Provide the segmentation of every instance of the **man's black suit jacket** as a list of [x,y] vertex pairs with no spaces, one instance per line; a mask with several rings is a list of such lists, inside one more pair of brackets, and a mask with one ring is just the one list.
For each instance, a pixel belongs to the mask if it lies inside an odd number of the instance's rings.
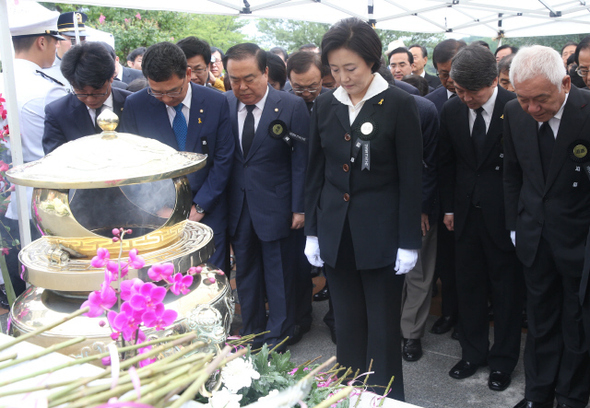
[[[590,182],[582,164],[574,160],[573,150],[579,143],[590,147],[590,92],[572,87],[564,109],[554,147],[551,163],[546,183],[544,179],[540,158],[537,134],[538,130],[538,122],[525,112],[516,100],[506,105],[504,125],[505,162],[504,177],[506,209],[506,228],[516,231],[517,247],[517,254],[525,266],[530,267],[535,259],[541,236],[546,239],[554,250],[554,256],[559,269],[571,276],[579,277],[582,273],[584,247],[590,224]],[[590,162],[590,154],[586,154],[585,159]]]
[[142,71],[135,69],[127,67],[123,67],[123,71],[121,81],[129,85],[133,80],[144,77]]
[[[45,126],[43,138],[43,148],[46,155],[65,143],[79,138],[97,133],[88,111],[86,105],[82,102],[73,94],[69,94],[45,106]],[[121,117],[125,100],[131,93],[125,90],[115,88],[111,88],[113,97],[113,112],[119,117],[120,121],[117,129],[121,128]]]
[[[422,142],[419,115],[413,96],[393,86],[365,102],[355,121],[350,125],[348,106],[341,103],[333,96],[334,90],[321,95],[316,99],[311,120],[309,164],[306,178],[305,233],[309,236],[318,236],[321,258],[331,267],[335,267],[344,224],[347,218],[355,250],[356,266],[358,270],[381,268],[395,263],[398,248],[411,249],[421,249],[420,217],[422,198]],[[360,125],[370,121],[374,124],[375,136],[370,142],[370,170],[361,170],[361,154],[351,163],[351,152],[358,135]]]
[[489,234],[497,245],[504,250],[513,249],[509,234],[505,227],[503,188],[503,113],[505,104],[515,98],[515,94],[498,87],[498,92],[486,138],[483,159],[478,161],[473,143],[469,126],[469,108],[458,98],[453,98],[444,104],[441,114],[439,153],[439,170],[440,180],[439,185],[442,209],[443,213],[454,213],[454,227],[456,239],[460,237],[464,229],[468,213],[472,205],[474,192],[477,190],[482,213]]

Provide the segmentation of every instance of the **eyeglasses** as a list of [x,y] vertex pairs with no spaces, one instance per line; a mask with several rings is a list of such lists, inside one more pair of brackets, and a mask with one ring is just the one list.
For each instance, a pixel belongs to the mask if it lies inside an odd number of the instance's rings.
[[448,79],[450,78],[450,74],[448,73],[443,72],[441,73],[442,72],[438,72],[436,73],[438,77],[444,80]]
[[298,94],[302,94],[306,92],[313,93],[315,93],[320,88],[312,88],[308,87],[306,88],[302,88],[296,87],[298,88],[293,87],[293,89],[294,93]]
[[580,67],[576,68],[576,73],[581,77],[586,77],[588,75],[589,71],[589,69],[587,68],[583,68]]
[[[106,96],[109,92],[109,88],[103,93],[93,93],[89,94],[83,93],[78,93],[74,90],[73,86],[71,89],[71,93],[80,99],[93,98],[100,98]],[[103,87],[105,86],[104,84]]]
[[191,71],[198,74],[201,74],[207,71],[207,68],[195,68],[191,67]]
[[157,98],[164,97],[164,96],[171,97],[176,97],[182,94],[186,79],[186,76],[185,78],[182,85],[174,90],[162,93],[158,92],[154,92],[151,87],[148,87],[147,90],[148,94],[149,94]]

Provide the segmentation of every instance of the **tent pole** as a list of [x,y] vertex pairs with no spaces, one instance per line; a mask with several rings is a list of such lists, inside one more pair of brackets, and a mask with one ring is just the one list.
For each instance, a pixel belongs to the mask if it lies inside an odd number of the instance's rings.
[[[10,148],[14,166],[23,164],[23,160],[18,107],[16,96],[13,49],[8,20],[8,1],[15,1],[13,0],[0,0],[0,54],[2,62],[5,95],[3,95],[6,100],[10,133]],[[16,192],[21,248],[27,245],[31,242],[31,233],[30,228],[26,188],[27,187],[16,185]]]

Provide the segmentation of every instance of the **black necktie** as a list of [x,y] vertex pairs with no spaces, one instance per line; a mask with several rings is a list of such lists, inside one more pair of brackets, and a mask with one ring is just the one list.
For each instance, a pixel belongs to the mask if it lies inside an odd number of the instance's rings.
[[473,125],[472,134],[472,139],[475,149],[477,159],[478,163],[483,159],[484,149],[486,134],[486,125],[484,119],[482,115],[483,107],[480,107],[474,111],[476,111],[476,118]]
[[101,133],[102,131],[102,130],[98,124],[98,117],[100,114],[102,110],[104,105],[96,109],[95,110],[95,130],[97,133]]
[[247,113],[244,124],[242,135],[242,143],[243,153],[244,157],[246,157],[252,144],[254,138],[255,132],[253,110],[256,105],[246,105]]
[[538,131],[538,138],[539,148],[543,173],[546,182],[550,166],[553,149],[555,142],[555,138],[552,130],[548,122],[544,122],[541,126]]

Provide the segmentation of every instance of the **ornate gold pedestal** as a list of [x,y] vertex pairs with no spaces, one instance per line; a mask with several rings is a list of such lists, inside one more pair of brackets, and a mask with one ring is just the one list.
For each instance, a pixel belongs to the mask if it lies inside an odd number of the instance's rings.
[[[98,135],[87,136],[65,144],[40,160],[16,167],[7,172],[7,178],[14,183],[33,187],[32,217],[43,236],[22,249],[18,256],[23,268],[23,279],[32,285],[15,302],[9,316],[9,334],[16,336],[30,332],[77,310],[91,291],[98,290],[104,279],[104,269],[92,268],[91,261],[99,247],[108,249],[111,260],[117,261],[121,250],[122,261],[126,262],[130,249],[136,249],[147,264],[140,270],[129,269],[127,279],[139,278],[150,282],[147,272],[151,265],[172,262],[176,272],[184,273],[191,267],[203,265],[202,274],[196,274],[189,294],[178,297],[168,292],[164,301],[166,308],[175,310],[179,315],[174,324],[162,331],[144,330],[149,339],[197,329],[200,321],[204,320],[218,341],[223,341],[230,328],[234,310],[232,293],[227,277],[212,265],[202,264],[213,254],[213,231],[205,225],[187,220],[192,204],[192,194],[186,175],[205,166],[207,156],[195,153],[179,152],[155,140],[113,131],[111,112],[105,111],[98,117],[104,132]],[[99,325],[100,320],[107,322],[106,317],[92,318],[79,316],[29,341],[46,347],[78,336],[84,336],[88,339],[83,343],[64,349],[62,353],[78,357],[102,352],[111,341],[109,325]],[[112,228],[132,229],[121,243],[112,241]],[[212,328],[211,316],[216,316],[215,320],[222,331]],[[208,305],[215,309],[206,314],[200,305]]]

